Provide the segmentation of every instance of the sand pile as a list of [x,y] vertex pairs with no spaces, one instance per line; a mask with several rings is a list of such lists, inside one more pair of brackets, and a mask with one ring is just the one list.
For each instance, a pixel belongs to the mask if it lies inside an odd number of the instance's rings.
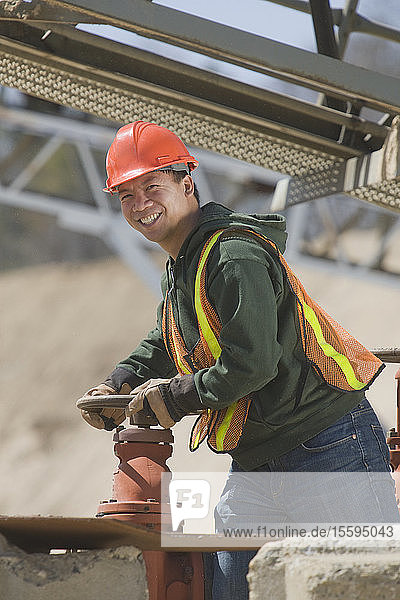
[[[101,381],[119,359],[128,354],[153,325],[155,309],[158,301],[129,270],[115,259],[77,266],[51,265],[7,272],[0,275],[0,380],[1,402],[0,439],[0,514],[55,514],[69,516],[90,516],[95,513],[98,501],[110,497],[112,472],[115,464],[110,433],[96,431],[83,422],[75,406],[75,401],[86,390]],[[399,314],[400,290],[380,287],[360,281],[304,269],[297,269],[309,290],[321,304],[368,346],[400,346]],[[217,457],[203,447],[196,455],[186,451],[187,434],[192,422],[188,420],[175,426],[176,450],[170,466],[178,470],[226,469],[226,457]],[[369,395],[386,427],[394,425],[395,403],[393,377],[396,367],[390,366],[374,386]]]

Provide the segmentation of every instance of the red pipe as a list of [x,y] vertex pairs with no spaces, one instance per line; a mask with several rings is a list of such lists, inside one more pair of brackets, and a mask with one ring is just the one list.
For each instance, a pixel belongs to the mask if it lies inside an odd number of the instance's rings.
[[[161,530],[162,504],[161,478],[163,473],[171,473],[165,462],[172,454],[173,436],[171,430],[164,430],[135,426],[127,429],[118,428],[113,438],[115,442],[114,451],[119,460],[118,468],[113,475],[113,500],[100,502],[97,517],[110,518],[129,521],[149,529]],[[149,600],[204,600],[204,587],[202,554],[198,552],[182,552],[142,551],[146,567],[149,595]],[[170,518],[170,512],[163,517]]]

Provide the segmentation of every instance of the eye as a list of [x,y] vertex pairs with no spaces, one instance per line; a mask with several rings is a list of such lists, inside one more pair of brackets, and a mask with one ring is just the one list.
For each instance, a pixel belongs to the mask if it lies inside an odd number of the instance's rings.
[[120,202],[122,203],[129,199],[131,196],[132,198],[132,194],[127,194],[120,196]]
[[146,187],[146,191],[149,191],[154,188],[158,187],[157,184],[151,184]]

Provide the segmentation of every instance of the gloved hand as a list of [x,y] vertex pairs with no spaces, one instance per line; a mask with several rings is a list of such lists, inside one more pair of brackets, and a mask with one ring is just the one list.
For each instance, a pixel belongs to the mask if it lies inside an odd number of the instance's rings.
[[[105,408],[101,409],[93,409],[89,411],[81,410],[81,414],[84,420],[92,426],[98,429],[104,429],[110,431],[114,429],[126,419],[125,409],[115,408]],[[124,383],[119,392],[105,384],[101,384],[89,390],[83,397],[107,395],[122,394],[129,394],[131,390],[130,384]]]
[[168,379],[151,379],[132,390],[131,394],[133,397],[126,410],[128,416],[136,413],[142,410],[146,405],[146,399],[150,408],[161,426],[166,429],[171,428],[175,423],[168,411],[158,386],[161,384],[167,384],[172,380]]

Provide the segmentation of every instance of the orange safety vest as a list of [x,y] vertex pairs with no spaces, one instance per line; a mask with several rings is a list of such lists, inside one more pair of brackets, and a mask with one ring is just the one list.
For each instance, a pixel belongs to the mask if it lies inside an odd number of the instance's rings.
[[[214,365],[222,351],[219,341],[221,325],[218,315],[208,299],[206,292],[206,265],[211,251],[223,234],[242,233],[255,237],[270,251],[276,255],[286,275],[290,288],[296,299],[297,310],[303,348],[305,355],[313,367],[328,385],[343,391],[360,391],[368,387],[381,369],[383,363],[363,346],[322,309],[308,294],[299,280],[290,268],[275,243],[262,235],[246,228],[217,230],[205,243],[200,256],[195,279],[195,309],[200,339],[190,360],[183,340],[174,319],[172,303],[168,293],[164,300],[162,325],[165,344],[180,374],[189,374]],[[228,407],[217,410],[206,409],[197,419],[192,430],[189,447],[191,451],[195,451],[207,436],[210,448],[216,452],[228,452],[237,447],[246,420],[252,398],[251,394],[236,401]]]

